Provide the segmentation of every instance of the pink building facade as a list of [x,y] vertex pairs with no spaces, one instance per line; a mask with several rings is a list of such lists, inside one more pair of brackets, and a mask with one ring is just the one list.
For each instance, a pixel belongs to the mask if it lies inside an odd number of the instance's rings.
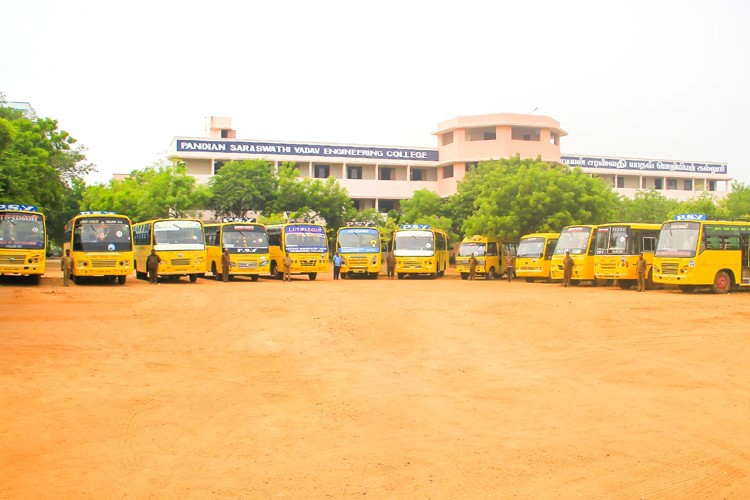
[[277,165],[294,161],[301,177],[321,178],[334,177],[348,192],[358,209],[376,208],[382,212],[399,208],[401,200],[410,198],[416,190],[427,189],[445,197],[455,194],[459,180],[481,161],[512,157],[516,155],[569,165],[611,183],[615,191],[631,198],[640,189],[655,189],[671,199],[686,200],[707,191],[719,198],[727,194],[731,181],[724,163],[696,162],[561,154],[561,141],[567,134],[553,118],[537,115],[504,113],[457,117],[439,124],[434,134],[437,139],[437,148],[351,144],[243,140],[237,139],[228,117],[209,117],[205,138],[175,137],[170,148],[171,155],[185,162],[188,173],[202,183],[207,181],[228,161],[246,159],[264,159]]

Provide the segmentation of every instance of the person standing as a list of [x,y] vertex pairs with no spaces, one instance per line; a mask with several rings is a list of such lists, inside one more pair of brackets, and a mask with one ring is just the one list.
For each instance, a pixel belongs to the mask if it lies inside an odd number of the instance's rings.
[[639,258],[637,262],[636,268],[638,279],[638,292],[646,292],[646,282],[647,262],[644,257],[643,252],[639,253]]
[[61,269],[63,273],[63,282],[64,286],[69,286],[70,281],[73,269],[73,261],[69,249],[65,249],[65,254],[61,258]]
[[154,285],[158,284],[158,269],[161,259],[156,253],[155,249],[152,249],[150,254],[147,259],[146,263],[150,284]]
[[222,282],[229,282],[229,272],[231,264],[231,260],[228,248],[224,248],[224,252],[222,254],[222,260],[221,258],[222,266]]
[[505,258],[506,273],[508,282],[512,281],[514,274],[515,262],[516,258],[514,254],[508,253]]
[[286,252],[284,257],[282,261],[284,275],[283,276],[283,281],[291,281],[290,273],[291,269],[292,261],[288,252]]
[[339,277],[342,263],[343,263],[343,257],[340,256],[338,252],[336,252],[333,257],[332,261],[333,265],[333,279],[338,281]]
[[571,285],[571,281],[574,264],[574,260],[570,255],[570,251],[566,251],[565,256],[563,260],[563,267],[564,281],[563,286],[567,287]]
[[478,260],[475,253],[472,253],[472,254],[469,260],[469,277],[470,281],[475,279],[477,264],[478,266]]
[[386,257],[386,263],[387,275],[388,279],[393,279],[395,274],[396,260],[392,250],[390,251]]

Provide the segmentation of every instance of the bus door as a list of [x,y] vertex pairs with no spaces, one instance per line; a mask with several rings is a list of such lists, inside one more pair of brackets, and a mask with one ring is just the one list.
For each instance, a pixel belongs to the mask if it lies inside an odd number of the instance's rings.
[[740,242],[742,265],[742,273],[741,282],[744,286],[750,284],[750,231],[745,232],[741,227]]

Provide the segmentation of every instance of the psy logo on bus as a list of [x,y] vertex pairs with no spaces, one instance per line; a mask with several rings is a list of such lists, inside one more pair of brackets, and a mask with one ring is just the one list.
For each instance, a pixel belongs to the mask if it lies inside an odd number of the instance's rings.
[[678,214],[674,216],[675,221],[676,220],[685,221],[690,221],[707,220],[707,215],[705,214]]

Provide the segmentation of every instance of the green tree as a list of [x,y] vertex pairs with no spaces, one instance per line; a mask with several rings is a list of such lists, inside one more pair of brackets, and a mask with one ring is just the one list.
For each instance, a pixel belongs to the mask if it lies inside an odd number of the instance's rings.
[[549,164],[540,160],[524,159],[517,157],[480,163],[475,174],[466,176],[459,184],[456,200],[458,211],[472,209],[462,225],[464,234],[496,235],[508,241],[516,241],[524,234],[541,231],[558,231],[565,226],[575,224],[594,224],[609,221],[614,216],[618,201],[616,193],[600,179],[590,177],[579,169],[571,169],[564,165]]
[[675,212],[678,202],[663,195],[655,190],[638,190],[632,200],[623,196],[620,200],[618,213],[614,221],[621,222],[661,223],[670,218],[671,214]]
[[422,189],[413,192],[411,199],[401,201],[401,218],[404,223],[417,223],[416,221],[427,216],[438,216],[436,217],[446,216],[448,211],[447,202],[437,194],[427,189]]
[[724,200],[719,203],[720,207],[724,210],[728,218],[735,220],[750,220],[750,187],[741,182],[735,181],[732,185],[731,191]]
[[273,165],[264,160],[249,160],[233,161],[224,165],[211,180],[209,186],[212,195],[211,206],[219,216],[232,217],[245,217],[248,211],[262,212],[275,200],[279,184],[279,179],[273,171]]
[[706,214],[709,219],[718,220],[727,218],[727,210],[718,204],[716,197],[709,192],[703,191],[698,195],[686,201],[678,203],[674,211],[669,216],[670,220],[677,214],[687,213]]

